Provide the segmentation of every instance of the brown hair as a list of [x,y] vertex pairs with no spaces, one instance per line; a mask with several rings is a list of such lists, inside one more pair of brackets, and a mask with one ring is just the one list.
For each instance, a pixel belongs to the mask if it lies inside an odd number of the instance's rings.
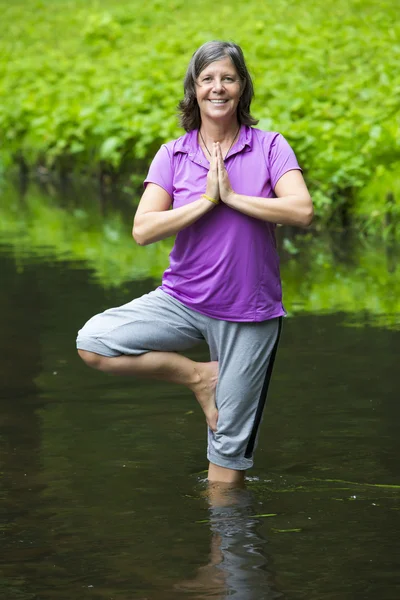
[[205,43],[195,51],[189,64],[184,80],[184,97],[180,102],[178,106],[180,124],[187,132],[195,129],[199,129],[201,125],[200,111],[196,97],[196,81],[202,71],[211,63],[226,57],[230,58],[237,71],[243,86],[243,91],[237,109],[237,116],[239,125],[257,125],[258,121],[250,115],[250,105],[254,94],[254,90],[251,78],[245,63],[244,55],[240,47],[232,42],[211,41]]

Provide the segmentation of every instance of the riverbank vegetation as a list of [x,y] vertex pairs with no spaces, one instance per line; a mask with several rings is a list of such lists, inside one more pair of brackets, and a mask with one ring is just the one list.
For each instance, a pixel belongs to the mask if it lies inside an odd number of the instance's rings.
[[399,170],[400,166],[400,24],[397,18],[398,4],[393,0],[312,0],[288,0],[217,3],[207,0],[185,0],[112,1],[59,0],[50,4],[41,0],[14,0],[13,4],[0,0],[2,31],[0,43],[0,133],[2,138],[0,161],[4,171],[18,165],[22,172],[56,173],[64,177],[71,173],[93,175],[114,183],[140,178],[160,144],[183,133],[177,125],[176,106],[182,95],[182,78],[193,50],[208,39],[230,39],[242,45],[255,83],[256,95],[252,108],[261,128],[281,131],[294,146],[313,194],[318,224],[347,223],[354,218],[363,230],[399,234],[400,200]]

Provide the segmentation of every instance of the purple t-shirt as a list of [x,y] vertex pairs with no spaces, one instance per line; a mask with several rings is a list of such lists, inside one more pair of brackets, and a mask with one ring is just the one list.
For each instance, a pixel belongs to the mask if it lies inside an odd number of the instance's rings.
[[[161,289],[195,311],[217,319],[231,321],[261,321],[284,315],[278,257],[275,240],[275,225],[246,215],[221,203],[193,224],[178,232],[170,257],[170,264],[163,276]],[[268,132],[242,125],[238,140],[228,154],[225,163],[232,187],[237,194],[269,198],[275,197],[274,188],[280,177],[287,171],[300,168],[293,151],[283,136],[275,132]],[[171,195],[173,209],[195,201],[205,192],[209,165],[197,140],[198,130],[194,130],[181,137],[162,146],[154,158],[144,183],[156,183]]]

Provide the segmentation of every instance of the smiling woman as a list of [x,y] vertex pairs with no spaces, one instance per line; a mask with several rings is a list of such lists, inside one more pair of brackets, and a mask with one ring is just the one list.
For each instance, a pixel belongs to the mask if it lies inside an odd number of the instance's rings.
[[[250,114],[253,86],[240,46],[229,42],[208,42],[195,52],[190,62],[184,82],[184,97],[179,106],[185,135],[162,146],[151,164],[133,226],[133,237],[140,246],[176,235],[169,266],[158,289],[121,307],[108,310],[92,318],[79,333],[77,343],[80,355],[88,365],[111,374],[145,376],[183,384],[193,391],[206,417],[208,428],[209,480],[242,483],[246,469],[253,465],[253,456],[277,348],[284,313],[274,231],[276,222],[307,226],[312,220],[312,203],[294,152],[281,134],[254,128],[257,122]],[[197,363],[179,353],[203,340],[209,344],[211,362]]]

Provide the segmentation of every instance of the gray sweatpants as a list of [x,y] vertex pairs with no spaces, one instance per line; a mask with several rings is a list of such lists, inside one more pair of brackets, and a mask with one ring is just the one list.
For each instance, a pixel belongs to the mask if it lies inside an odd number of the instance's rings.
[[280,334],[282,317],[260,322],[235,322],[218,320],[193,311],[161,290],[157,289],[120,307],[110,309],[91,318],[78,333],[77,348],[110,357],[125,355],[138,355],[150,351],[184,351],[205,340],[209,346],[211,359],[219,362],[219,377],[216,393],[216,403],[219,413],[216,433],[208,429],[208,460],[217,465],[242,471],[253,466],[253,456]]

